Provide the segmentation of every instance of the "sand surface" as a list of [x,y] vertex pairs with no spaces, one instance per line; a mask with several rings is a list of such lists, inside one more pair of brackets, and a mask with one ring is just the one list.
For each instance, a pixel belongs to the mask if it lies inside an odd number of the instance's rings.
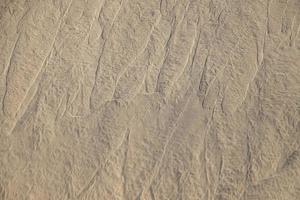
[[0,200],[300,200],[300,0],[0,0]]

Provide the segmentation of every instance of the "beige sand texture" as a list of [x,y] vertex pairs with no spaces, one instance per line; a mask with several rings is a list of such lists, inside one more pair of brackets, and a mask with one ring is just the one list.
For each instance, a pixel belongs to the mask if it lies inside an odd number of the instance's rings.
[[0,0],[0,200],[300,200],[300,0]]

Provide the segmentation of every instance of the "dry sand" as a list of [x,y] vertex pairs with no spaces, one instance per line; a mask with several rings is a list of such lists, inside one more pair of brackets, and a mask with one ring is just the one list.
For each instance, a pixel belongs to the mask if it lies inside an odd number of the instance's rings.
[[0,0],[0,200],[207,200],[300,200],[300,194],[300,0]]

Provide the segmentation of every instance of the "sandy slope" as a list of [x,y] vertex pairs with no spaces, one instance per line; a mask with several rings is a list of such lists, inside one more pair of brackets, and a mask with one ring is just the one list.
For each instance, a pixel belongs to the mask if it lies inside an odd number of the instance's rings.
[[178,200],[300,200],[300,0],[294,0],[0,0],[0,200],[82,200]]

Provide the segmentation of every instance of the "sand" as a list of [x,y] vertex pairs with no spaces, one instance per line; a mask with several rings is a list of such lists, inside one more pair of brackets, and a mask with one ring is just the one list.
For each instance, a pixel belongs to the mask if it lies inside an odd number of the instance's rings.
[[93,0],[0,0],[0,200],[214,200],[300,200],[300,0]]

